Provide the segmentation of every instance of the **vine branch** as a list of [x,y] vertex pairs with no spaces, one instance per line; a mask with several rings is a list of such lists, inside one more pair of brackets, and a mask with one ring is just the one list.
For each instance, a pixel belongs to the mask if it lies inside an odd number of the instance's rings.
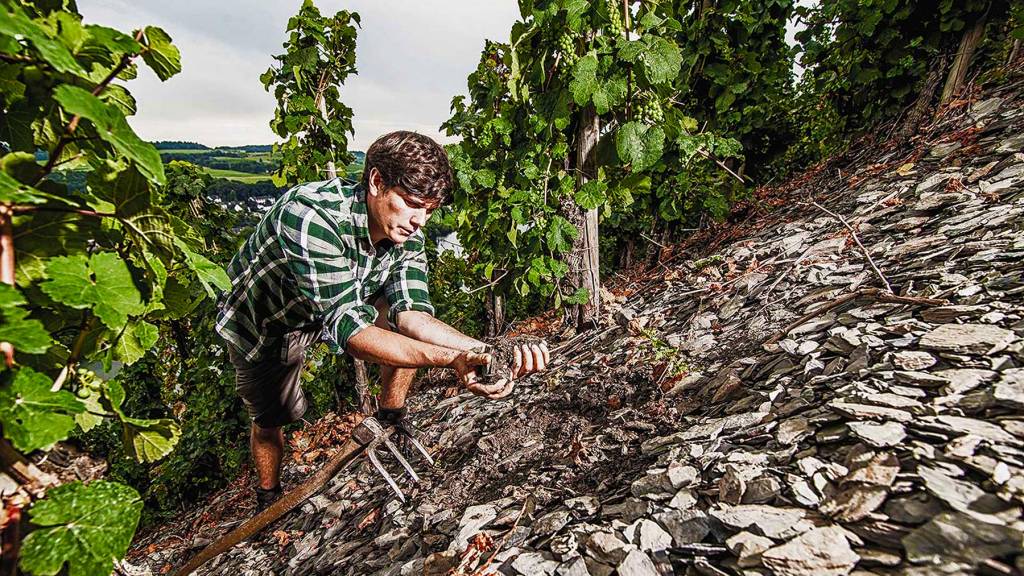
[[872,258],[869,252],[860,240],[855,230],[844,217],[838,214],[829,210],[816,202],[811,201],[811,204],[839,221],[847,229],[865,257],[870,266],[881,281],[886,291],[892,293],[893,291],[888,281],[876,264]]
[[[59,140],[53,151],[49,153],[48,159],[41,172],[32,185],[35,186],[53,171],[63,150],[70,141],[82,116],[75,114],[66,127],[64,133]],[[124,54],[117,65],[91,92],[93,96],[99,96],[107,87],[140,53]],[[141,42],[143,35],[143,30],[139,29],[134,37],[137,42]],[[143,52],[148,48],[143,47]]]

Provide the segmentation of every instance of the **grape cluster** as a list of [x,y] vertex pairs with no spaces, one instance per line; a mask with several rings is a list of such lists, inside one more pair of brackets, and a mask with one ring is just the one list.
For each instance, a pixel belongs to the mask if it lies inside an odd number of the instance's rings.
[[639,102],[636,107],[636,114],[642,122],[653,125],[664,122],[664,112],[660,102],[654,96],[648,96]]
[[615,0],[606,0],[606,4],[610,22],[609,24],[608,31],[609,35],[616,37],[622,36],[625,31],[620,11],[619,3]]
[[557,43],[558,48],[562,55],[562,61],[564,64],[564,70],[569,70],[575,65],[579,58],[576,52],[576,44],[575,39],[570,33],[566,32],[559,36]]
[[96,375],[94,371],[81,368],[77,369],[77,379],[80,384],[76,393],[79,398],[87,398],[91,395],[100,390],[102,381]]

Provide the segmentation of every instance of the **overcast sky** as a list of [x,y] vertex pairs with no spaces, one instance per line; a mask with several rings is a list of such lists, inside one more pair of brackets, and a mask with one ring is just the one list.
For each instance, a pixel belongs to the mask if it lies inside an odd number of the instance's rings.
[[[143,139],[195,141],[212,146],[272,143],[276,138],[268,126],[276,104],[272,94],[265,92],[258,78],[272,63],[272,55],[281,53],[288,18],[299,10],[301,0],[77,0],[85,22],[114,27],[125,32],[147,25],[160,26],[170,35],[182,54],[182,72],[163,84],[143,65],[138,79],[126,83],[138,102],[138,113],[129,122]],[[414,130],[448,142],[439,132],[439,125],[449,117],[450,98],[466,91],[466,76],[475,69],[485,38],[505,41],[519,13],[516,0],[317,0],[316,4],[325,16],[345,8],[359,13],[363,21],[357,39],[357,75],[351,76],[341,90],[341,100],[354,110],[355,134],[349,148],[363,150],[379,135],[397,129]]]

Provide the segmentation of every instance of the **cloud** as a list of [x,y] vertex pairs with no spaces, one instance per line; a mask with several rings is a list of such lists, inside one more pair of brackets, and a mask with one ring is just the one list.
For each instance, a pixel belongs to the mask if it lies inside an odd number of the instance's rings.
[[[130,122],[142,137],[151,140],[194,140],[210,145],[235,145],[273,142],[276,138],[268,126],[276,104],[272,95],[265,92],[257,77],[273,63],[272,55],[282,53],[287,19],[297,12],[301,3],[276,0],[179,0],[173,1],[77,0],[86,23],[96,23],[126,30],[154,24],[167,30],[182,53],[183,72],[163,84],[146,69],[128,86],[139,102],[139,112]],[[440,124],[448,118],[451,97],[466,91],[466,77],[475,67],[485,38],[505,41],[518,13],[516,1],[476,2],[465,0],[320,1],[316,4],[325,15],[343,9],[359,12],[362,22],[357,43],[357,75],[350,77],[341,90],[343,102],[355,111],[352,148],[365,149],[379,134],[396,129],[412,129],[447,142],[439,132]]]

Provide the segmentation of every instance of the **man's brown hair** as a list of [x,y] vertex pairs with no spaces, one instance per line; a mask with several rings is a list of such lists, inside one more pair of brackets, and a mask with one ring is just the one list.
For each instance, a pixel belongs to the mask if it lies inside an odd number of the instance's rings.
[[446,202],[453,184],[453,173],[447,154],[442,146],[427,136],[409,131],[395,131],[379,137],[369,148],[366,154],[362,182],[363,186],[368,189],[371,170],[375,167],[379,172],[386,187],[400,186],[409,195],[426,204],[440,205]]

